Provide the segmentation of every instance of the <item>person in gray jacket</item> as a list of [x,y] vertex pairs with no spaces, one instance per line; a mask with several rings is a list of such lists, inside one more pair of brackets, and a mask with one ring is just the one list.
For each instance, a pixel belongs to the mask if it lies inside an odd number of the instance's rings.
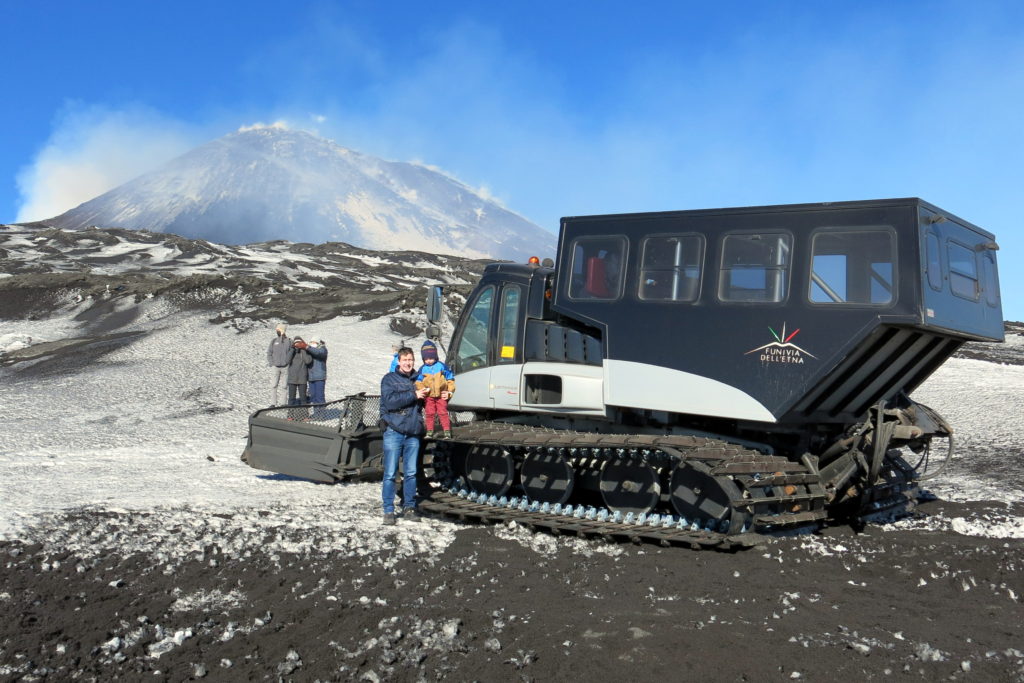
[[271,406],[282,405],[280,397],[288,382],[287,377],[289,363],[292,350],[292,340],[286,336],[286,325],[282,323],[275,327],[276,334],[267,351],[267,363],[271,370]]
[[289,354],[287,372],[288,394],[288,402],[289,406],[308,404],[307,387],[309,379],[309,368],[313,361],[312,357],[308,352],[306,343],[301,337],[295,336]]
[[290,355],[287,375],[288,389],[288,404],[293,407],[288,410],[288,419],[295,420],[305,420],[308,416],[308,409],[294,407],[308,404],[307,387],[309,376],[309,368],[313,361],[312,357],[308,352],[306,342],[300,337],[296,336],[293,340]]

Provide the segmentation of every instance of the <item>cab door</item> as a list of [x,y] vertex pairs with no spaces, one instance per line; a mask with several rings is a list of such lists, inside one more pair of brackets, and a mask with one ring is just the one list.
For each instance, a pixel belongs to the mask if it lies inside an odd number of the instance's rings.
[[459,327],[453,338],[450,364],[455,374],[456,390],[450,405],[456,408],[492,408],[517,410],[520,404],[522,365],[521,343],[523,319],[525,315],[523,286],[506,282],[489,284],[480,288],[471,298]]
[[500,290],[496,308],[494,362],[491,368],[489,391],[493,406],[498,409],[516,410],[520,408],[522,385],[522,351],[521,347],[523,319],[525,317],[523,288],[517,284],[505,283]]
[[496,298],[497,287],[492,284],[479,288],[468,302],[460,323],[453,336],[449,364],[455,375],[456,390],[450,402],[451,407],[468,409],[477,408],[492,408],[493,404],[490,394],[490,368],[491,364],[493,311]]
[[931,213],[921,209],[921,259],[923,264],[920,287],[923,293],[923,322],[999,340],[1003,339],[1003,323],[996,257],[997,245],[991,235],[951,219],[936,220]]

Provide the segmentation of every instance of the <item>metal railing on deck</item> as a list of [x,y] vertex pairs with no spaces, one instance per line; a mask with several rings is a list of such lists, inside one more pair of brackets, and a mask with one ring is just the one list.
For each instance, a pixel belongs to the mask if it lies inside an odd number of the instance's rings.
[[323,428],[336,432],[356,432],[366,429],[377,428],[380,417],[380,397],[375,395],[358,394],[322,404],[308,404],[272,407],[259,410],[252,416],[285,420]]
[[[256,412],[253,417],[264,417],[296,422],[341,433],[353,433],[368,429],[376,429],[380,427],[380,396],[361,393],[322,404],[308,404],[288,406],[279,406],[262,409]],[[473,411],[450,411],[452,425],[466,424],[474,420]]]

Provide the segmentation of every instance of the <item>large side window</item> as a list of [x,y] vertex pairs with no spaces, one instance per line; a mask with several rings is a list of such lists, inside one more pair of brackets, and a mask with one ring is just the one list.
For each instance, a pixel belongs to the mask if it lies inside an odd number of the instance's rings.
[[522,295],[520,286],[506,285],[502,294],[502,303],[499,334],[500,342],[497,364],[515,362],[516,345],[518,337],[520,314],[519,316]]
[[638,293],[639,298],[650,301],[669,301],[692,302],[698,299],[704,248],[703,236],[693,234],[652,236],[643,241],[640,278]]
[[947,251],[951,291],[958,296],[976,301],[979,296],[979,285],[978,270],[974,251],[961,244],[950,241],[947,245]]
[[786,299],[791,250],[791,239],[788,234],[778,233],[750,234],[728,235],[723,240],[721,269],[719,277],[719,299],[728,302],[782,302]]
[[579,300],[615,300],[621,296],[621,292],[626,253],[626,240],[622,237],[586,237],[575,240],[572,245],[573,260],[569,281],[569,298]]
[[890,229],[860,229],[824,230],[815,234],[812,241],[812,255],[808,297],[813,303],[830,304],[883,305],[892,303],[895,298],[895,235]]
[[473,303],[457,344],[453,366],[455,373],[465,372],[488,365],[488,341],[490,324],[494,301],[495,287],[489,286],[482,290]]

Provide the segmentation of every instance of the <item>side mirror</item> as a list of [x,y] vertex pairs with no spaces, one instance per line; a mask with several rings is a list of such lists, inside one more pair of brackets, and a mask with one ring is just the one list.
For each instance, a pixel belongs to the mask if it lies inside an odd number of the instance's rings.
[[441,322],[443,307],[443,287],[438,285],[428,287],[428,293],[426,305],[426,312],[427,322],[433,326]]

